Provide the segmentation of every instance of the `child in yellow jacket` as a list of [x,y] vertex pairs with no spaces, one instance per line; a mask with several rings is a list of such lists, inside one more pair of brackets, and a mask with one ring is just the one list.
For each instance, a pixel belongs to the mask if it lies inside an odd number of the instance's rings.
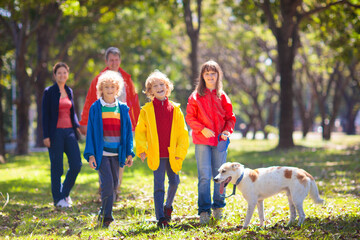
[[[184,117],[179,104],[173,102],[168,99],[174,86],[166,75],[157,70],[150,74],[146,81],[144,92],[151,101],[147,103],[142,107],[137,125],[135,131],[136,154],[143,162],[147,157],[147,162],[150,169],[153,170],[154,178],[154,200],[156,217],[159,227],[167,227],[170,220],[173,209],[172,205],[180,179],[178,173],[181,169],[189,146],[189,141],[188,132]],[[164,205],[165,186],[164,188],[165,172],[167,172],[169,183],[165,207]]]

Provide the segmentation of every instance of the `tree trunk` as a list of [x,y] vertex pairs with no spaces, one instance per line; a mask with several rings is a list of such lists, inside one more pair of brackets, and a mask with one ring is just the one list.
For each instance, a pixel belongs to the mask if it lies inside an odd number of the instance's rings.
[[343,92],[343,96],[345,101],[346,107],[345,123],[341,125],[343,125],[343,131],[348,135],[355,135],[356,133],[356,128],[355,123],[356,117],[360,109],[359,96],[359,91],[353,88],[351,92],[353,96],[349,96],[344,90]]
[[17,141],[16,154],[23,155],[28,153],[29,137],[29,117],[30,101],[30,97],[32,90],[32,85],[30,84],[30,80],[26,72],[25,63],[25,51],[23,50],[25,47],[25,41],[22,45],[20,50],[16,49],[16,58],[17,58],[16,62],[15,73],[18,84],[19,96],[17,103]]
[[[5,138],[4,123],[3,119],[4,115],[2,106],[1,102],[3,95],[3,87],[0,83],[0,163],[5,163],[6,159],[5,158]],[[0,57],[0,70],[2,67],[2,61]],[[0,71],[0,78],[2,77]]]
[[43,134],[42,130],[43,126],[42,119],[42,98],[45,87],[46,81],[49,77],[48,68],[47,64],[48,58],[49,44],[50,36],[48,36],[48,32],[44,28],[40,28],[40,29],[37,33],[37,54],[38,58],[37,67],[38,71],[36,77],[35,94],[36,96],[37,114],[36,141],[36,147],[43,147]]
[[197,82],[197,77],[199,73],[198,54],[198,46],[199,34],[195,34],[197,35],[191,38],[191,54],[190,52],[189,57],[191,64],[191,71],[192,69],[191,76],[191,82],[192,86],[195,86]]
[[330,123],[325,123],[325,121],[322,121],[322,128],[323,130],[322,134],[323,140],[330,140],[331,136],[331,128],[329,124]]
[[302,138],[305,139],[312,125],[312,122],[309,117],[306,117],[302,119]]
[[269,133],[267,131],[263,130],[264,138],[266,141],[268,138]]
[[288,39],[284,39],[278,38],[279,69],[281,78],[280,83],[280,112],[279,135],[279,139],[278,148],[290,148],[294,146],[293,137],[292,138],[293,130],[293,97],[292,93],[293,75],[292,77],[293,72],[292,68],[294,59],[294,53],[291,52],[293,49],[288,47]]
[[314,98],[312,95],[311,97],[308,104],[310,104],[306,107],[303,101],[305,100],[303,94],[301,94],[301,93],[303,89],[296,89],[294,93],[295,99],[297,103],[302,124],[302,138],[305,139],[313,124],[314,114]]
[[36,137],[36,147],[43,147],[43,138],[42,125],[43,127],[42,118],[42,98],[45,86],[45,81],[48,75],[47,70],[46,68],[42,68],[38,74],[37,77],[37,82],[35,86],[36,101],[37,117]]
[[42,101],[42,97],[45,86],[47,79],[51,77],[48,71],[48,65],[49,53],[50,45],[53,41],[56,35],[62,16],[62,12],[59,8],[59,3],[52,3],[46,6],[46,20],[47,24],[41,25],[36,32],[37,42],[37,64],[36,85],[35,89],[36,91],[37,117],[36,140],[36,146],[39,147],[45,146],[43,145],[42,122],[42,111],[41,107]]
[[199,37],[201,22],[201,4],[202,0],[197,0],[197,28],[194,28],[193,24],[193,20],[191,8],[191,0],[184,0],[183,3],[184,12],[184,16],[186,27],[188,37],[189,36],[191,43],[191,51],[189,55],[189,58],[191,66],[191,82],[192,86],[196,86],[196,80],[199,73],[198,58],[198,45]]
[[357,109],[354,107],[350,109],[348,109],[348,111],[346,121],[346,127],[345,131],[347,135],[355,135],[356,133],[356,129],[355,122],[357,114],[359,111],[359,109],[355,110]]

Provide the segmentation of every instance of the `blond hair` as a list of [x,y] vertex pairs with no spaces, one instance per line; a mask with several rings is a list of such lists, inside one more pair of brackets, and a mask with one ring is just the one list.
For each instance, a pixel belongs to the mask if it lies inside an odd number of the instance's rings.
[[145,85],[145,91],[143,91],[149,99],[153,100],[154,99],[154,95],[151,91],[152,85],[155,80],[161,80],[166,86],[166,97],[169,97],[174,87],[173,86],[168,77],[163,73],[156,69],[155,71],[150,74],[146,80]]
[[96,84],[97,96],[98,98],[102,97],[103,91],[103,83],[108,82],[110,82],[118,86],[118,91],[115,96],[115,98],[119,97],[123,89],[124,85],[124,81],[120,73],[115,71],[109,70],[107,70],[102,73],[98,79],[97,86]]

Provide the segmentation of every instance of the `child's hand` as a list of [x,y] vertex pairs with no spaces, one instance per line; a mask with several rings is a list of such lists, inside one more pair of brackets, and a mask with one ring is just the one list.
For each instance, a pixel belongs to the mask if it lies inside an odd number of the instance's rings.
[[95,169],[97,166],[96,161],[94,156],[90,156],[89,159],[89,164],[92,169]]
[[126,162],[125,163],[126,166],[131,167],[133,163],[133,160],[131,155],[130,154],[127,158]]
[[206,138],[215,137],[215,133],[211,130],[205,127],[204,128],[201,132]]
[[140,154],[140,157],[142,161],[143,163],[146,158],[146,153],[144,152]]
[[221,135],[221,138],[226,141],[228,137],[229,139],[230,136],[230,132],[226,131],[223,131]]

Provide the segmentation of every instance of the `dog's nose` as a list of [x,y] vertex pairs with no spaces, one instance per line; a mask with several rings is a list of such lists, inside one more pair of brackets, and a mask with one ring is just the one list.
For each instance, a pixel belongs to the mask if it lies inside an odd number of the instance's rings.
[[219,180],[216,176],[214,179],[214,182],[218,182]]

